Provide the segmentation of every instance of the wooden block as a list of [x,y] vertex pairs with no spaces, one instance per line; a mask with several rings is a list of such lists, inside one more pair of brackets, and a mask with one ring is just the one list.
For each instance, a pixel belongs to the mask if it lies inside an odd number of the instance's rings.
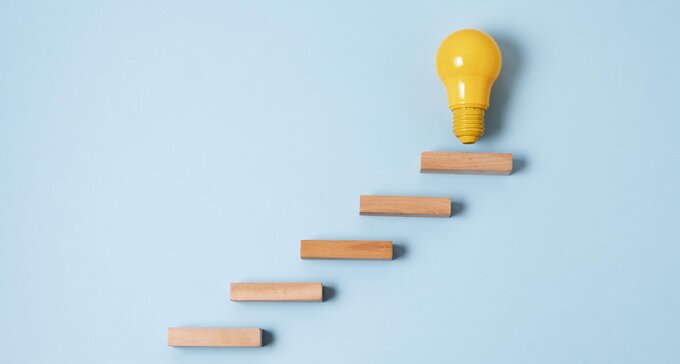
[[262,330],[258,328],[168,328],[168,346],[191,347],[258,347],[262,346]]
[[513,165],[512,154],[506,153],[483,153],[461,152],[423,152],[421,155],[421,173],[437,173],[460,174],[499,175],[509,175],[512,171]]
[[322,302],[323,296],[323,287],[321,283],[231,283],[230,298],[233,301],[270,301],[293,302]]
[[392,241],[343,240],[302,240],[300,247],[300,257],[303,259],[327,259],[382,260],[392,260],[393,256],[393,246]]
[[372,216],[402,216],[425,217],[451,217],[451,199],[444,197],[418,197],[396,196],[374,196],[362,195],[360,198],[360,214]]

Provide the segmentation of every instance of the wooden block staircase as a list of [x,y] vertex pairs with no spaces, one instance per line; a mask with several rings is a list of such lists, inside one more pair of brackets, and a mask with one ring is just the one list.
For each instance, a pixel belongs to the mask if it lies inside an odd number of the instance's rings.
[[[513,169],[512,154],[455,152],[422,152],[421,157],[421,173],[469,174],[485,175],[509,175]],[[451,216],[451,199],[446,197],[381,196],[363,195],[360,198],[360,215],[376,216],[427,217],[447,218]],[[341,260],[393,260],[393,241],[347,240],[301,240],[300,245],[300,259]],[[180,347],[262,347],[262,330],[258,328],[168,328],[168,345]],[[230,300],[238,302],[323,302],[323,283],[231,283]]]

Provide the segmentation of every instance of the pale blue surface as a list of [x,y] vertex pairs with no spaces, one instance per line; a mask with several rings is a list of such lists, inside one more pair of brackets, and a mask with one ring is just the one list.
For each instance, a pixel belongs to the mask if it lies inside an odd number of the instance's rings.
[[[680,363],[680,192],[680,122],[677,109],[680,51],[679,3],[570,1],[563,4],[500,1],[422,2],[399,6],[391,2],[195,2],[3,1],[0,10],[0,363]],[[486,136],[476,145],[465,148],[450,135],[450,112],[433,64],[437,45],[449,32],[464,27],[481,27],[497,38],[504,56],[504,68],[493,95]],[[419,152],[427,150],[513,152],[520,165],[510,177],[420,175]],[[261,349],[178,349],[165,346],[168,326],[258,326],[270,331],[273,341]],[[253,304],[228,302],[229,281],[321,281],[336,291],[324,304]],[[299,239],[393,239],[407,251],[394,262],[344,262],[300,261]],[[451,219],[417,219],[358,216],[359,194],[451,195],[458,211]]]

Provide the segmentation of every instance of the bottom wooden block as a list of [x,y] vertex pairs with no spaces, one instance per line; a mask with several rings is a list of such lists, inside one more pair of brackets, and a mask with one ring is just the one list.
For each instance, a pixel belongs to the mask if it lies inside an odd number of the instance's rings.
[[262,330],[258,328],[168,328],[168,345],[180,347],[258,347],[262,346]]

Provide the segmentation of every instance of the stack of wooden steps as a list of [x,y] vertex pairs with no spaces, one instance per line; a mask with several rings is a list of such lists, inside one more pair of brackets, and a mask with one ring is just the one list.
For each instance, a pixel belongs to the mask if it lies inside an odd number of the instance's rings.
[[[512,173],[512,154],[452,152],[423,152],[421,156],[421,173],[505,175]],[[369,216],[435,217],[446,218],[451,216],[451,199],[447,197],[379,196],[361,195],[359,214]],[[352,260],[383,260],[388,261],[393,259],[393,241],[349,240],[301,240],[300,245],[300,259]],[[229,300],[243,302],[323,302],[323,284],[318,282],[308,283],[287,283],[244,282],[231,284]],[[259,328],[168,328],[168,346],[208,347],[261,347],[263,330]]]

